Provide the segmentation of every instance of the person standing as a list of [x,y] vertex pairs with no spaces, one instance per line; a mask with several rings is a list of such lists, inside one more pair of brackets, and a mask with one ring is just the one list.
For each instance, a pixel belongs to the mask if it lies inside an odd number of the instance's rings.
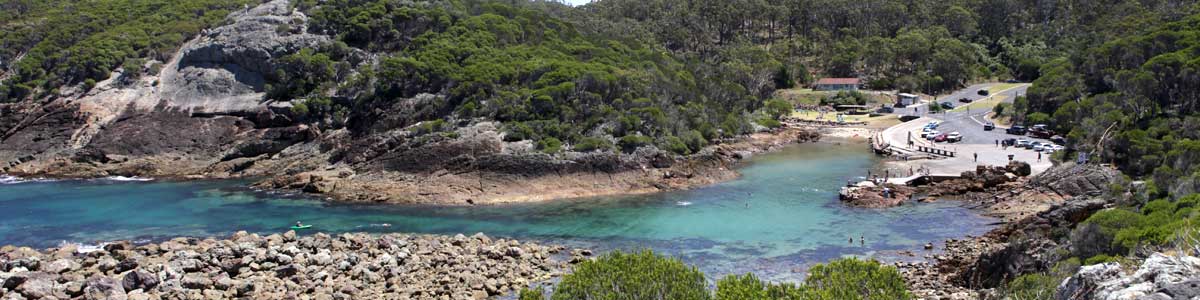
[[1040,162],[1042,157],[1042,156],[1041,152],[1038,152],[1037,155],[1037,161]]
[[974,157],[974,162],[978,162],[978,153],[973,153]]

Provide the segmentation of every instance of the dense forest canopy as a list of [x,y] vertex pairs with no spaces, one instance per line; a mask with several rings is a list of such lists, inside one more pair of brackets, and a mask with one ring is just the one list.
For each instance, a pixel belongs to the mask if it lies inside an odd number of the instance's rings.
[[[334,42],[275,59],[264,100],[294,101],[296,120],[363,134],[402,127],[434,138],[452,136],[455,127],[480,121],[500,121],[509,140],[531,140],[543,151],[617,149],[653,145],[681,154],[691,153],[716,140],[775,125],[789,105],[771,99],[773,91],[827,76],[863,77],[871,88],[938,93],[980,81],[1012,78],[1035,82],[1027,97],[1019,99],[1013,109],[1017,122],[1048,124],[1069,136],[1074,149],[1117,164],[1134,176],[1153,176],[1161,190],[1195,190],[1196,117],[1198,3],[1182,0],[1106,1],[961,0],[937,1],[856,0],[601,0],[577,8],[550,1],[432,0],[298,0],[291,5],[310,16],[309,33],[331,35]],[[0,9],[0,102],[45,99],[64,89],[87,89],[120,68],[127,77],[150,71],[203,29],[219,25],[227,12],[258,3],[248,0],[160,1],[156,0],[66,1],[2,0]],[[387,106],[414,104],[401,116],[388,115]]]

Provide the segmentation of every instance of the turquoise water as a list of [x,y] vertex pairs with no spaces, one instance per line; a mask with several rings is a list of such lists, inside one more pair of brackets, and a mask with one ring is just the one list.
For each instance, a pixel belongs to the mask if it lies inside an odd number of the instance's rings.
[[[543,203],[481,207],[429,207],[334,204],[306,197],[267,193],[246,188],[243,181],[127,182],[88,180],[18,183],[0,185],[0,244],[52,247],[64,241],[89,243],[117,239],[150,240],[180,236],[224,235],[239,230],[265,233],[282,232],[299,219],[325,232],[365,231],[372,232],[476,233],[545,241],[601,250],[647,248],[678,256],[712,274],[754,272],[768,278],[788,278],[810,264],[846,255],[886,256],[898,250],[918,250],[926,242],[985,233],[993,219],[980,217],[954,202],[909,205],[887,209],[859,209],[842,206],[836,198],[838,188],[879,162],[863,146],[820,143],[801,145],[776,153],[756,157],[740,169],[744,176],[737,180],[699,189],[650,195],[566,200]],[[865,236],[865,246],[857,240]]]

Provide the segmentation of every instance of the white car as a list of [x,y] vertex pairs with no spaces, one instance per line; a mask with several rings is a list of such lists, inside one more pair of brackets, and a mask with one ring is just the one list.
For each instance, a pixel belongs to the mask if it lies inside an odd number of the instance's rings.
[[951,132],[951,133],[947,135],[946,141],[952,143],[961,141],[963,137],[962,136],[959,132]]
[[1036,144],[1031,145],[1031,150],[1035,151],[1036,152],[1043,152],[1046,148],[1044,147],[1046,146],[1039,143],[1034,143]]
[[936,130],[931,130],[930,132],[924,133],[922,137],[926,138],[928,140],[932,140],[937,136],[941,133],[940,132]]
[[1015,145],[1015,146],[1019,148],[1028,148],[1031,146],[1031,142],[1028,140],[1022,139],[1018,139]]

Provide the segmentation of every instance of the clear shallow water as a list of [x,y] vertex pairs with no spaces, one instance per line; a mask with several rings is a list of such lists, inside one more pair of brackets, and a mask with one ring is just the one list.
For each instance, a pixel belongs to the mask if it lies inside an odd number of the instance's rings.
[[[299,219],[325,232],[367,231],[372,232],[475,233],[546,241],[602,250],[648,248],[680,257],[712,275],[752,272],[773,280],[800,277],[805,266],[845,255],[882,255],[899,250],[918,250],[925,242],[985,233],[993,220],[979,216],[953,202],[908,205],[889,209],[846,208],[837,201],[837,189],[848,180],[862,175],[878,161],[860,145],[821,144],[800,145],[778,153],[758,156],[741,169],[743,178],[705,188],[649,195],[568,200],[531,204],[460,208],[333,204],[310,198],[260,192],[245,188],[242,181],[147,182],[100,180],[37,182],[0,184],[0,244],[52,247],[63,241],[90,242],[120,239],[158,239],[167,237],[224,235],[239,230],[266,233],[282,232]],[[866,237],[866,245],[859,244],[858,236]]]

